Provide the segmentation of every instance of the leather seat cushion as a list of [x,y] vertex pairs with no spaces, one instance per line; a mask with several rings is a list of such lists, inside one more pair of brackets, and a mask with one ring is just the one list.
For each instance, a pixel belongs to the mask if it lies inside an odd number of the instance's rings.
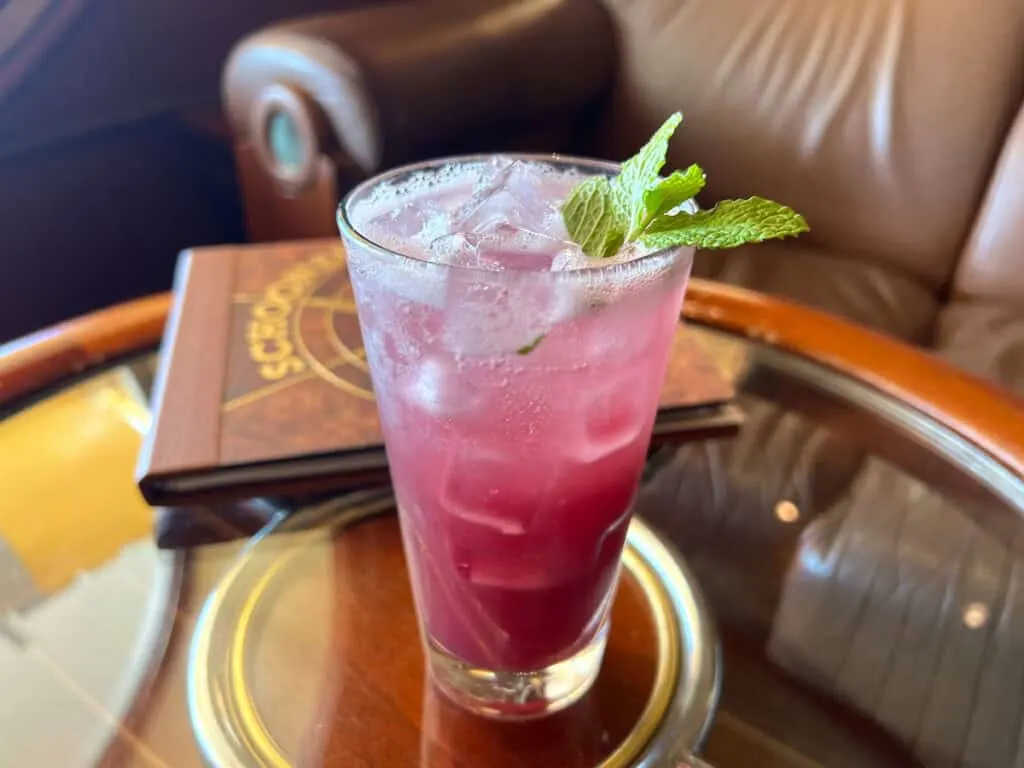
[[1005,387],[1024,397],[1024,306],[999,305],[968,301],[959,301],[948,305],[943,311],[937,323],[936,346],[939,354],[957,366]]
[[785,240],[720,251],[701,251],[695,258],[694,275],[757,290],[830,312],[859,324],[913,343],[925,343],[931,338],[933,325],[939,308],[938,302],[930,289],[915,279],[892,269],[808,248],[798,240]]

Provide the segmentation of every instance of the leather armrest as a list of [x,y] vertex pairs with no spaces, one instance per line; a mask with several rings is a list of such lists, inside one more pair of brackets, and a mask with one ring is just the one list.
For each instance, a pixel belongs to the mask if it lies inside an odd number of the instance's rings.
[[[293,117],[286,131],[318,144],[312,155],[339,151],[365,174],[402,162],[462,148],[475,136],[503,136],[556,120],[568,119],[607,89],[615,66],[614,37],[610,18],[597,0],[418,0],[312,17],[270,27],[246,38],[234,48],[224,71],[223,88],[228,117],[238,138],[255,143],[262,161],[273,166],[272,152],[261,147],[276,109]],[[301,175],[303,162],[296,160],[293,174]],[[287,182],[287,169],[276,177]]]

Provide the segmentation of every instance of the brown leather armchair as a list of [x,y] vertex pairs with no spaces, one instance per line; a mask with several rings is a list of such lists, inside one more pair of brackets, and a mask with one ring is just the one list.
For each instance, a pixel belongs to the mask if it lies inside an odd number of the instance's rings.
[[[1018,0],[862,0],[516,0],[425,0],[278,24],[238,44],[224,72],[224,99],[234,133],[250,234],[259,239],[333,234],[336,200],[355,179],[399,163],[442,153],[516,148],[624,158],[672,111],[680,108],[687,118],[672,147],[672,165],[701,162],[711,180],[701,203],[761,193],[804,212],[813,230],[801,239],[697,256],[696,274],[788,297],[932,349],[961,366],[1024,394],[1024,5]],[[946,596],[980,586],[1008,597],[1023,593],[1021,556],[912,479],[764,402],[745,402],[750,422],[740,439],[686,447],[667,457],[646,492],[650,512],[670,530],[709,590],[743,591],[749,610],[731,622],[764,633],[774,658],[811,683],[831,689],[902,737],[928,764],[1009,765],[1024,759],[1017,708],[996,706],[992,687],[1006,675],[1018,692],[1024,647],[1020,618],[1008,619],[989,635],[1001,650],[980,663],[976,646],[963,641],[961,606]],[[826,513],[784,533],[797,552],[780,592],[767,587],[769,570],[749,566],[736,578],[716,579],[728,551],[702,558],[700,526],[715,525],[737,552],[780,544],[771,506],[780,498]],[[844,579],[843,574],[892,570],[896,551],[902,552],[899,586],[922,596],[929,640],[900,628],[886,580]],[[931,682],[937,674],[980,697],[949,694],[936,705]],[[872,663],[878,647],[892,649],[886,669]],[[924,682],[904,685],[891,681],[916,672]],[[1024,604],[1006,597],[1006,617]],[[845,625],[822,620],[841,612]],[[836,635],[859,643],[837,647]]]
[[0,265],[0,342],[83,312],[169,286],[177,252],[186,246],[235,240],[244,236],[228,132],[221,118],[219,86],[221,68],[232,45],[244,34],[286,15],[358,6],[361,0],[220,0],[216,2],[139,0],[0,0]]

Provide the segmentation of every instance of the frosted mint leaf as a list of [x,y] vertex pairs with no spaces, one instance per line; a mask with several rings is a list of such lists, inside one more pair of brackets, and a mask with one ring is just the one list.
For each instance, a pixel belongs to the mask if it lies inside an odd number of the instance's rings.
[[722,201],[712,209],[691,214],[683,213],[661,217],[652,222],[642,236],[641,241],[646,248],[659,249],[681,246],[690,246],[706,249],[730,248],[744,244],[796,235],[809,230],[805,218],[788,207],[763,198],[752,197],[747,199]]
[[562,208],[562,217],[569,235],[585,254],[592,257],[607,258],[614,255],[624,243],[628,224],[614,198],[611,181],[605,176],[596,176],[588,179],[573,189]]
[[645,213],[645,227],[653,220],[660,216],[666,215],[675,208],[692,199],[704,188],[706,176],[702,168],[695,164],[683,171],[677,171],[661,181],[654,187],[645,192],[643,198]]
[[618,207],[626,213],[627,230],[625,239],[632,240],[642,230],[646,222],[645,193],[658,183],[660,172],[666,161],[668,142],[682,121],[682,113],[676,112],[671,115],[636,154],[624,162],[619,173],[612,182],[613,189]]

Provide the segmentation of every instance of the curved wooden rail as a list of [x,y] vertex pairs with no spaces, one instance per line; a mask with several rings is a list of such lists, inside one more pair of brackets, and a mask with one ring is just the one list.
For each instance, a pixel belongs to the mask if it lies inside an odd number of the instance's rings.
[[0,406],[109,359],[157,345],[162,335],[171,300],[170,294],[159,294],[142,298],[70,320],[21,338],[0,347]]
[[[690,284],[683,314],[688,320],[751,338],[814,360],[868,384],[938,421],[993,457],[1020,476],[1024,476],[1024,399],[957,369],[937,357],[825,313],[750,291],[694,278]],[[0,404],[50,385],[61,378],[117,356],[157,345],[170,307],[170,294],[159,294],[78,318],[0,347]]]

